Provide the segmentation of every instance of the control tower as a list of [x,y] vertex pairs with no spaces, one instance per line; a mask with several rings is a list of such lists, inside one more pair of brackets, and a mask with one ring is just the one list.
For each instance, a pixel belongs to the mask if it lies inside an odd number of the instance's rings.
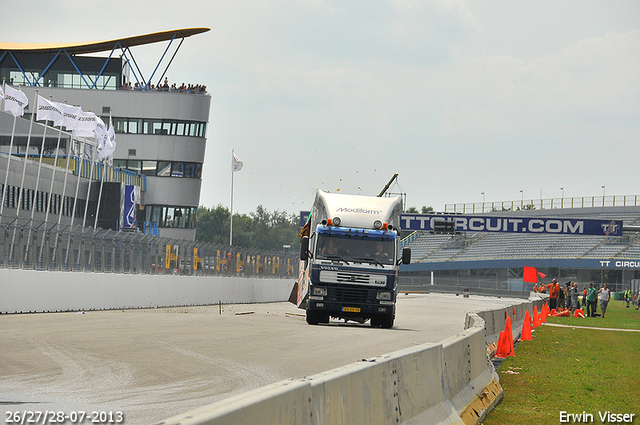
[[[99,116],[106,123],[113,122],[117,141],[111,164],[99,164],[110,170],[109,176],[118,176],[112,182],[139,186],[140,193],[136,222],[137,231],[150,232],[172,238],[195,240],[196,213],[199,203],[211,97],[199,81],[188,81],[188,74],[165,85],[166,74],[185,38],[207,32],[209,28],[190,28],[160,32],[113,40],[93,42],[32,44],[0,42],[0,76],[5,84],[20,90],[27,96],[29,103],[23,116],[16,119],[9,114],[0,112],[0,193],[3,204],[0,220],[4,225],[16,219],[77,225],[94,226],[93,219],[87,220],[86,207],[90,214],[96,212],[98,173],[82,171],[87,158],[74,146],[69,133],[58,132],[35,121],[36,100],[38,95],[56,102],[78,106]],[[139,68],[131,48],[164,42],[168,45],[151,74],[145,76]],[[110,218],[97,213],[100,227],[113,228],[119,226]]]

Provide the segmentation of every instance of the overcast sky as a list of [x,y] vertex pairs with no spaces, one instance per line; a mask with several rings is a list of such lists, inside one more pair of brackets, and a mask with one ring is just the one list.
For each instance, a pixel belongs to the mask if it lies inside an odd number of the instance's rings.
[[[564,197],[640,194],[640,3],[636,1],[546,1],[380,0],[148,1],[9,0],[2,26],[2,42],[66,42],[103,40],[187,27],[209,27],[212,31],[186,39],[167,74],[170,81],[205,84],[212,97],[201,204],[208,207],[230,204],[231,150],[244,162],[244,169],[234,174],[234,212],[250,213],[260,204],[269,210],[296,212],[310,209],[316,188],[354,194],[377,195],[394,173],[400,174],[394,192],[405,191],[408,206],[430,206],[443,211],[445,204],[481,202],[484,195],[487,202],[560,197],[564,186]],[[166,44],[133,49],[146,77],[152,72]]]

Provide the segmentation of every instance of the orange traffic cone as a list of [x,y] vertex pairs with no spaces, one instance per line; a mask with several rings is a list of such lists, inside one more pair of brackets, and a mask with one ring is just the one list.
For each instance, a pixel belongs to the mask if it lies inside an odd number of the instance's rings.
[[500,333],[498,342],[496,350],[495,357],[502,358],[506,358],[508,355],[508,353],[505,353],[505,347],[504,349],[505,343],[505,336],[503,331],[500,332]]
[[521,338],[523,341],[526,340],[532,340],[532,337],[530,323],[529,319],[528,310],[527,311],[525,315],[525,319],[523,323],[522,334]]
[[574,317],[576,317],[585,318],[583,309],[576,309],[574,313]]
[[540,316],[538,312],[537,306],[534,306],[533,321],[533,325],[534,329],[540,326]]
[[506,338],[505,345],[506,349],[508,349],[508,356],[515,356],[513,341],[513,336],[512,332],[511,319],[509,316],[506,321],[504,334],[505,332],[505,340]]

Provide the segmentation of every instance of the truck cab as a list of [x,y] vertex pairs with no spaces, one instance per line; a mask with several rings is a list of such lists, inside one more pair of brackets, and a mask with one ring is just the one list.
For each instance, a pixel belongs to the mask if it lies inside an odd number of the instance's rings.
[[306,309],[306,319],[309,324],[327,323],[331,317],[362,322],[369,320],[372,326],[391,328],[394,322],[399,264],[410,262],[410,252],[408,248],[400,252],[396,225],[401,209],[401,199],[330,194],[319,190],[310,220],[309,234],[301,239],[301,262],[298,286],[298,306]]

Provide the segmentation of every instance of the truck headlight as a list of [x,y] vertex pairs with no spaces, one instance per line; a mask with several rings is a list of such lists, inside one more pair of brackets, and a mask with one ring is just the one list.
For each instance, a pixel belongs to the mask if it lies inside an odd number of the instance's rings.
[[327,288],[325,287],[315,287],[314,285],[312,293],[313,295],[326,296],[327,294]]
[[377,297],[375,297],[379,300],[391,300],[391,292],[382,291],[377,293]]

